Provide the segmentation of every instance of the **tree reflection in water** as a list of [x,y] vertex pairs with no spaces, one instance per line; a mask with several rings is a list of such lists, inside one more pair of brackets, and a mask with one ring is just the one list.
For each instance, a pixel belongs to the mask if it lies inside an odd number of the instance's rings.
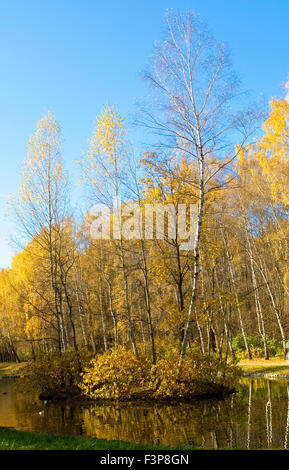
[[287,383],[287,394],[288,398],[287,411],[287,415],[286,426],[284,440],[284,449],[288,449],[288,440],[289,422],[289,383]]
[[271,448],[288,449],[289,429],[289,384],[285,382],[242,379],[237,393],[222,400],[195,400],[190,402],[158,403],[139,402],[135,403],[101,404],[81,404],[76,401],[57,403],[41,404],[36,397],[24,395],[13,388],[12,382],[0,380],[0,426],[13,426],[19,429],[33,430],[52,433],[67,433],[82,434],[104,439],[129,441],[140,443],[172,445],[187,444],[204,448],[246,448],[250,449]]

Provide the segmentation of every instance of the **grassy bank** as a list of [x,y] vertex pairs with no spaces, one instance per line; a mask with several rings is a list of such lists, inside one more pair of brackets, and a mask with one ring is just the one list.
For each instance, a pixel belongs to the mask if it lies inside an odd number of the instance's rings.
[[170,448],[166,447],[137,444],[118,441],[109,441],[79,436],[54,435],[31,432],[22,431],[6,428],[0,428],[0,450],[152,450],[175,449],[193,449],[187,446]]
[[0,377],[3,376],[9,376],[20,375],[22,370],[27,364],[26,362],[16,363],[17,362],[13,363],[4,362],[0,363]]
[[247,360],[241,360],[238,365],[244,372],[248,373],[281,374],[285,375],[289,374],[289,363],[282,359],[278,358],[274,358],[267,360],[257,358],[259,359]]

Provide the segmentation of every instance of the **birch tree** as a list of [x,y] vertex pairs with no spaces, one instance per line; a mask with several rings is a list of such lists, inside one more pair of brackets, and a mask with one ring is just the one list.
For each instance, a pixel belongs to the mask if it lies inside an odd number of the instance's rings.
[[[193,279],[191,296],[180,354],[179,367],[180,372],[190,336],[193,319],[194,308],[197,297],[199,272],[200,270],[199,259],[203,214],[209,182],[219,173],[224,173],[238,152],[235,148],[237,134],[242,147],[253,131],[254,125],[253,113],[249,110],[245,111],[239,110],[237,96],[239,89],[239,82],[231,68],[229,55],[225,45],[216,41],[197,15],[190,11],[183,13],[169,13],[166,18],[166,38],[155,46],[155,52],[151,66],[144,75],[153,93],[153,99],[149,110],[144,110],[144,123],[160,137],[158,144],[160,148],[169,148],[197,163],[198,172],[197,185],[198,195],[198,217],[193,250]],[[212,156],[218,157],[212,164]],[[193,184],[189,180],[186,184]]]
[[22,184],[18,195],[14,201],[14,207],[22,239],[26,240],[33,239],[41,248],[48,262],[49,268],[49,276],[51,288],[54,294],[54,307],[57,318],[60,351],[66,351],[68,338],[65,331],[63,305],[64,298],[62,272],[63,252],[65,245],[62,241],[64,228],[64,222],[68,214],[68,182],[63,167],[61,152],[62,141],[60,127],[51,112],[38,121],[36,130],[29,142],[28,151],[28,156],[24,164],[22,175]]
[[114,210],[113,224],[116,229],[117,235],[115,242],[115,247],[119,257],[122,274],[125,302],[125,307],[129,336],[134,352],[137,356],[137,348],[133,321],[129,296],[129,290],[128,267],[125,254],[124,240],[122,235],[121,218],[121,208],[119,205],[119,197],[123,196],[124,187],[125,164],[127,160],[129,152],[129,144],[126,139],[126,132],[122,118],[115,108],[107,106],[97,119],[95,131],[90,140],[87,158],[82,160],[82,167],[84,179],[88,182],[92,197],[93,202],[101,202],[113,207],[113,201],[117,201]]

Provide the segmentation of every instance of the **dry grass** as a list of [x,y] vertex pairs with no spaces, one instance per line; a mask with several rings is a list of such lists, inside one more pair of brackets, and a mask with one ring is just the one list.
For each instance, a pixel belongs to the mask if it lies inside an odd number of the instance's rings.
[[278,358],[272,358],[267,361],[261,358],[257,358],[252,360],[251,361],[247,359],[241,360],[238,364],[244,372],[249,372],[280,373],[289,374],[289,361],[284,361],[286,360],[276,357]]
[[0,364],[0,376],[13,375],[17,375],[22,372],[20,371],[28,364],[24,362],[22,363],[13,363],[3,362],[1,363]]

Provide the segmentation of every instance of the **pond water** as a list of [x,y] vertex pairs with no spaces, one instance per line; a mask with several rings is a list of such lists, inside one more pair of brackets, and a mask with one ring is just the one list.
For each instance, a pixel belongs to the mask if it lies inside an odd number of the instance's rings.
[[0,382],[0,426],[9,426],[17,429],[52,433],[71,434],[78,434],[110,440],[120,440],[141,443],[171,445],[188,444],[204,448],[273,449],[289,448],[289,381],[271,381],[260,379],[242,379],[237,393],[222,400],[197,400],[181,403],[148,403],[90,404],[82,404],[72,401],[57,403],[43,404],[36,397],[22,393],[15,387],[14,380],[1,377]]

